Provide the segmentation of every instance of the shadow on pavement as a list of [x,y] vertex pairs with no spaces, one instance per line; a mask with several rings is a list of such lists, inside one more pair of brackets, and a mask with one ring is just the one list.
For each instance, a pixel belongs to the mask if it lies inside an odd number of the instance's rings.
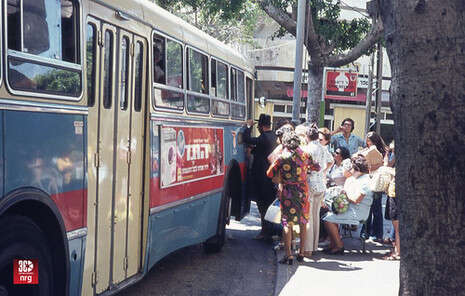
[[353,266],[353,265],[340,262],[339,258],[338,261],[326,261],[322,262],[314,261],[313,262],[309,261],[301,263],[299,263],[299,266],[305,266],[314,268],[322,270],[335,271],[354,271],[359,270],[362,268]]

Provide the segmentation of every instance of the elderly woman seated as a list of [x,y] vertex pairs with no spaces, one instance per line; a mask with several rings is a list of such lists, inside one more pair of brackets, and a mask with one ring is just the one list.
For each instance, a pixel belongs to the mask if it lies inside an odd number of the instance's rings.
[[331,211],[323,218],[325,225],[330,237],[330,241],[329,248],[324,250],[325,253],[330,254],[344,254],[344,247],[338,231],[338,224],[353,224],[358,225],[360,221],[367,219],[373,199],[371,190],[369,189],[370,177],[368,173],[368,165],[365,158],[360,155],[352,158],[352,164],[351,175],[345,182],[343,192],[345,192],[348,198],[349,204],[347,211],[343,213],[338,214]]

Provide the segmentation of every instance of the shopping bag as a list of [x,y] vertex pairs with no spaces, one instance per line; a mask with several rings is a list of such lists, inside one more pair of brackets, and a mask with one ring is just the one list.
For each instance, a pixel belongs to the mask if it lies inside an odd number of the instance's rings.
[[264,219],[269,222],[278,224],[281,223],[281,214],[280,203],[278,199],[275,199],[273,203],[269,206],[266,212]]
[[383,166],[382,166],[374,172],[370,182],[370,189],[374,192],[386,192],[388,189],[389,184],[391,180],[395,174],[395,172],[394,168]]

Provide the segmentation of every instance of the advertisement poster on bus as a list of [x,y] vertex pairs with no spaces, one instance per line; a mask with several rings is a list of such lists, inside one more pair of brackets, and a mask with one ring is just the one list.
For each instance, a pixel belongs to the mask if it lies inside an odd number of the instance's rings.
[[353,71],[345,70],[326,70],[326,80],[325,97],[329,98],[340,97],[353,97],[357,96],[357,83],[358,73]]
[[161,188],[171,187],[180,184],[208,178],[224,174],[224,151],[223,128],[204,127],[166,126],[162,126],[161,131]]

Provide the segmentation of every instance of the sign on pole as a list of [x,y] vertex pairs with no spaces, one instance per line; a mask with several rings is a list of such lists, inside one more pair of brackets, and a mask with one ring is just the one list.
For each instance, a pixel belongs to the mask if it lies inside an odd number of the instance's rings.
[[327,69],[325,73],[325,79],[326,83],[325,86],[325,97],[329,98],[336,97],[357,97],[357,83],[358,73],[349,70],[341,69]]

